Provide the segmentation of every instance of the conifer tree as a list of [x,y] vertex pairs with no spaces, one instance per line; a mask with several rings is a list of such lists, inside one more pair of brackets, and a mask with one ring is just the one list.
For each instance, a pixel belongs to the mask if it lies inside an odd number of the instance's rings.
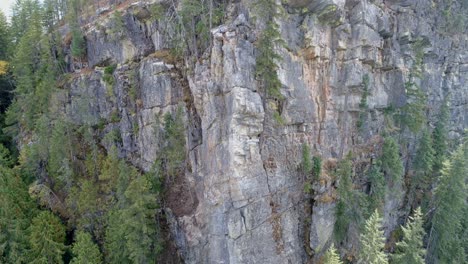
[[463,230],[461,234],[460,235],[462,239],[462,246],[463,244],[465,258],[467,258],[468,256],[468,206],[465,206],[464,209],[462,221],[461,230]]
[[400,158],[399,153],[399,147],[397,143],[394,139],[390,137],[385,137],[382,149],[382,155],[380,159],[382,165],[382,169],[387,177],[394,185],[400,184],[402,182],[403,170],[403,165]]
[[311,177],[312,167],[312,163],[310,151],[310,147],[306,144],[302,144],[302,156],[301,169],[303,174],[304,186],[304,192],[310,194],[312,191]]
[[105,254],[106,263],[117,263],[128,264],[133,263],[129,258],[130,254],[127,247],[127,243],[125,238],[127,234],[127,230],[122,224],[124,219],[122,215],[122,210],[110,210],[107,216],[108,220],[108,224],[107,228],[104,242]]
[[90,234],[86,232],[79,231],[76,236],[76,240],[72,248],[72,252],[74,256],[70,264],[98,264],[102,263],[102,255],[99,250],[98,246],[94,243]]
[[76,58],[80,58],[84,56],[86,51],[86,45],[85,40],[81,31],[78,18],[79,18],[80,5],[79,1],[72,1],[70,4],[70,10],[68,19],[69,21],[71,32],[72,37],[72,41],[70,47],[72,56]]
[[131,181],[139,176],[138,172],[135,167],[129,165],[123,160],[122,159],[119,163],[119,171],[116,188],[115,196],[117,200],[117,208],[123,208],[128,205],[127,199],[125,195],[125,192]]
[[158,195],[146,177],[139,175],[135,168],[125,164],[122,160],[119,165],[120,171],[118,178],[116,193],[117,202],[114,207],[108,214],[108,225],[106,231],[105,241],[106,261],[112,263],[147,263],[155,260],[156,256],[161,250],[161,242],[159,238],[159,228],[156,222],[157,199]]
[[166,141],[166,145],[163,150],[163,156],[166,174],[171,178],[173,178],[182,173],[185,164],[186,152],[185,130],[182,113],[182,109],[183,108],[179,107],[176,113],[175,118],[168,112],[164,117],[164,126],[165,130],[164,137]]
[[29,249],[28,228],[30,225],[32,217],[36,214],[36,208],[27,191],[27,186],[18,175],[15,174],[13,170],[0,164],[0,252],[0,263],[28,263],[27,254]]
[[[9,125],[15,125],[17,130],[21,127],[33,130],[35,117],[35,99],[34,94],[38,79],[36,73],[41,64],[37,63],[40,59],[41,42],[37,42],[42,38],[41,18],[39,6],[36,6],[31,3],[33,1],[25,1],[19,3],[22,9],[20,9],[21,14],[29,16],[25,21],[17,22],[21,24],[27,24],[23,28],[14,30],[16,33],[28,29],[24,33],[20,33],[21,38],[17,39],[15,53],[12,62],[13,73],[16,83],[16,90],[15,88],[16,97],[10,108],[16,108],[15,111],[8,111],[6,122]],[[12,19],[12,27],[14,27],[16,15]],[[17,135],[17,131],[13,129],[12,134]]]
[[9,150],[6,148],[1,144],[0,145],[0,167],[10,167],[13,165],[13,161],[11,159]]
[[20,40],[27,31],[30,30],[30,27],[35,27],[39,24],[35,23],[40,21],[35,19],[41,18],[40,17],[39,13],[41,10],[39,1],[35,0],[22,0],[20,1],[16,1],[12,8],[11,27],[11,35],[13,43],[18,44]]
[[379,215],[378,211],[376,210],[365,223],[365,227],[364,232],[361,236],[361,248],[360,259],[366,264],[388,264],[388,258],[383,250],[385,245],[385,239],[381,224],[382,219]]
[[[407,100],[406,106],[402,107],[401,120],[403,124],[407,126],[412,133],[417,133],[427,121],[426,119],[425,112],[427,106],[427,100],[426,96],[419,86],[413,80],[409,80],[405,85],[406,90],[405,88]],[[415,78],[410,76],[410,79]]]
[[30,238],[31,249],[30,254],[31,259],[30,263],[38,264],[57,263],[63,263],[62,257],[65,251],[66,247],[64,244],[65,240],[65,229],[58,217],[48,211],[43,211],[36,216],[32,221]]
[[81,183],[80,189],[74,188],[71,197],[76,203],[76,210],[78,221],[78,226],[85,230],[94,231],[97,227],[98,217],[98,213],[101,202],[99,201],[98,186],[93,180],[88,180],[84,179]]
[[10,35],[10,29],[9,29],[6,17],[2,11],[0,11],[0,61],[8,61],[9,49],[11,42],[9,37]]
[[118,151],[114,144],[110,150],[104,162],[101,172],[99,176],[101,191],[107,194],[109,194],[115,190],[116,186],[116,182],[118,178],[119,172],[119,162]]
[[364,194],[358,190],[355,189],[352,180],[353,166],[350,153],[347,157],[339,162],[336,174],[339,183],[337,190],[339,198],[336,207],[336,220],[334,228],[335,239],[340,242],[346,238],[349,229],[351,225],[359,227],[363,221],[365,212],[365,208],[367,208],[366,200]]
[[320,156],[314,156],[312,159],[313,163],[312,168],[312,173],[314,177],[314,179],[318,180],[320,177],[322,169],[322,160]]
[[419,144],[414,162],[414,168],[416,173],[414,181],[414,185],[420,188],[426,189],[430,183],[428,177],[431,171],[432,171],[432,167],[434,162],[434,154],[435,152],[432,146],[432,140],[430,135],[428,131],[424,130],[419,141]]
[[416,81],[416,79],[421,79],[424,66],[424,54],[425,42],[421,39],[415,39],[411,46],[415,55],[415,59],[411,68],[408,80],[405,84],[405,93],[407,100],[406,104],[401,109],[401,120],[409,129],[413,133],[419,132],[420,130],[427,121],[425,112],[427,107],[427,96],[419,86]]
[[[3,116],[4,112],[10,103],[12,98],[11,94],[12,86],[10,80],[9,68],[10,52],[11,39],[10,38],[10,29],[8,25],[7,20],[5,16],[1,10],[0,12],[0,128],[4,127],[3,126]],[[0,129],[0,144],[4,144],[7,143],[3,135],[2,129]]]
[[309,145],[305,144],[303,144],[302,147],[302,168],[303,172],[307,175],[311,173],[312,169],[312,162]]
[[466,162],[468,159],[468,144],[464,143],[451,155],[450,159],[445,162],[440,181],[435,191],[435,203],[436,209],[432,221],[432,229],[429,236],[429,248],[428,263],[466,263],[466,257],[463,244],[466,240],[461,236],[464,234],[463,225],[463,220],[467,205],[466,203],[467,195],[467,191],[466,184],[468,176],[468,167]]
[[414,174],[411,180],[409,188],[409,203],[412,203],[416,196],[418,191],[422,193],[426,199],[424,199],[423,203],[426,204],[429,199],[428,197],[428,193],[433,183],[432,178],[432,167],[434,163],[434,154],[435,152],[432,146],[432,141],[430,133],[426,130],[424,130],[421,135],[413,164]]
[[393,263],[398,264],[405,264],[409,263],[416,264],[424,264],[424,258],[426,251],[423,246],[423,239],[425,232],[423,226],[423,220],[421,210],[420,208],[417,208],[414,213],[414,217],[410,217],[410,220],[405,227],[402,227],[403,235],[403,239],[401,242],[397,242],[396,246],[397,248],[396,252],[393,256]]
[[434,150],[436,150],[434,154],[433,171],[433,175],[436,176],[440,175],[441,171],[443,167],[443,162],[446,158],[448,146],[447,140],[447,136],[448,132],[447,129],[447,125],[449,118],[448,98],[445,98],[440,110],[437,122],[434,129],[432,133],[433,145]]
[[73,173],[70,167],[70,163],[72,148],[71,139],[71,135],[67,133],[67,126],[71,125],[62,120],[60,119],[56,121],[51,133],[52,134],[50,140],[49,149],[48,172],[54,179],[57,183],[59,189],[64,187],[67,191],[71,188],[73,179],[72,178]]
[[79,28],[77,27],[76,27],[72,29],[72,35],[71,52],[74,57],[79,58],[83,57],[85,53],[85,41]]
[[384,175],[381,171],[381,161],[379,160],[372,164],[368,173],[368,180],[370,184],[369,199],[369,205],[370,213],[376,209],[380,209],[383,203],[385,195],[385,179]]
[[341,261],[334,245],[332,244],[325,254],[323,258],[323,264],[342,264],[343,262]]
[[125,192],[126,197],[131,205],[123,210],[123,225],[126,230],[126,246],[128,250],[130,259],[135,263],[145,263],[154,262],[156,255],[160,252],[161,248],[160,240],[158,242],[158,227],[156,223],[156,210],[158,206],[155,193],[152,193],[150,184],[145,177],[142,176],[132,181]]

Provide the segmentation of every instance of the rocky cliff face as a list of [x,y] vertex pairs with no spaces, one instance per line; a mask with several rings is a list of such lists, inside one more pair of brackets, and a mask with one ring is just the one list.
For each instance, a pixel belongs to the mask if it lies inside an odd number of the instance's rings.
[[[174,239],[183,260],[188,263],[304,263],[318,258],[332,237],[336,193],[334,178],[326,173],[338,160],[351,150],[359,163],[366,165],[378,153],[385,121],[384,110],[390,106],[401,107],[407,103],[405,88],[418,51],[423,54],[423,71],[418,83],[428,97],[428,114],[432,122],[445,96],[450,95],[450,136],[455,139],[468,125],[468,36],[466,31],[449,33],[442,27],[447,19],[442,14],[450,1],[354,0],[298,0],[280,1],[285,12],[277,19],[285,46],[277,49],[282,58],[278,71],[285,100],[280,109],[281,125],[273,117],[272,108],[259,89],[255,74],[258,31],[254,18],[255,12],[247,0],[229,2],[224,25],[211,29],[211,44],[193,66],[184,67],[170,58],[167,51],[172,46],[163,32],[165,18],[153,22],[146,17],[151,4],[137,2],[123,9],[124,33],[116,39],[103,30],[110,21],[109,16],[102,16],[86,27],[87,63],[93,70],[77,70],[69,84],[69,91],[60,104],[75,122],[97,125],[106,120],[103,134],[115,129],[121,137],[120,154],[145,171],[150,169],[161,146],[157,136],[164,113],[173,112],[182,107],[186,126],[187,168],[169,191],[169,205],[166,209]],[[322,177],[314,185],[314,196],[303,193],[304,176],[300,169],[303,143],[311,146],[312,154],[320,156],[324,162]],[[384,212],[384,224],[387,237],[408,213],[405,209],[403,196],[387,197]],[[118,63],[112,86],[103,80],[105,65]],[[365,78],[369,83],[368,107],[364,110],[359,107]],[[410,140],[403,154],[403,159],[414,152],[414,140]],[[363,110],[368,120],[360,130],[356,125]],[[351,241],[343,247],[351,253],[355,244]],[[460,7],[462,2],[452,1],[454,8]],[[423,43],[417,51],[414,43]]]

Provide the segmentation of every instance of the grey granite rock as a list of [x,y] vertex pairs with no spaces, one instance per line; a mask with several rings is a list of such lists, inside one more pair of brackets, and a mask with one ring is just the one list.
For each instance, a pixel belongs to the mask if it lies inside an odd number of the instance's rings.
[[[309,144],[313,155],[319,155],[324,160],[339,159],[350,150],[354,151],[359,162],[366,164],[378,154],[380,133],[385,125],[384,108],[405,106],[407,100],[405,86],[415,59],[414,41],[427,38],[428,45],[424,49],[424,63],[422,76],[418,82],[428,97],[430,127],[445,96],[450,94],[450,137],[459,137],[468,124],[468,40],[466,31],[448,35],[434,22],[441,20],[442,7],[430,5],[424,0],[400,1],[288,0],[286,4],[294,8],[307,8],[306,12],[287,12],[277,20],[287,47],[277,49],[282,59],[278,66],[278,75],[282,84],[281,92],[285,98],[281,113],[284,124],[278,125],[272,117],[271,102],[265,99],[255,79],[256,41],[258,34],[248,0],[230,2],[229,15],[224,25],[211,29],[212,44],[185,76],[176,65],[148,53],[170,48],[170,43],[157,24],[146,20],[144,2],[133,6],[124,14],[125,28],[122,39],[112,41],[98,27],[108,25],[108,17],[100,20],[86,31],[89,67],[111,62],[120,64],[115,73],[116,83],[111,90],[102,80],[103,68],[96,67],[91,73],[82,73],[71,81],[65,105],[70,118],[77,123],[95,125],[102,119],[109,120],[116,110],[121,120],[105,129],[118,127],[122,137],[121,153],[143,170],[149,170],[161,146],[157,136],[161,129],[161,118],[166,113],[175,113],[179,106],[183,108],[188,146],[186,150],[190,169],[182,177],[198,202],[180,214],[177,208],[169,208],[168,220],[180,253],[186,263],[306,263],[310,258],[316,261],[332,240],[336,195],[334,181],[327,177],[326,183],[317,185],[309,222],[305,222],[304,209],[310,199],[303,191],[304,176],[299,171],[302,145]],[[384,227],[387,237],[408,213],[402,209],[403,197],[387,195],[384,210]],[[369,77],[368,121],[361,132],[356,128],[364,77]],[[130,99],[128,71],[136,70],[137,99]],[[339,23],[325,23],[318,18],[329,7],[339,19]],[[358,175],[355,184],[360,188],[365,175]],[[370,153],[356,153],[363,148],[371,148]],[[344,249],[351,249],[356,242],[351,242]],[[410,141],[410,149],[414,148],[414,141]]]

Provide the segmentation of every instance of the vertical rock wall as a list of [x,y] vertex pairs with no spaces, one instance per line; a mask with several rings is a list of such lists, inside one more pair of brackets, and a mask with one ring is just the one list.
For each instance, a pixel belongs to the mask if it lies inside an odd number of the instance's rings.
[[[123,138],[119,153],[144,170],[150,170],[161,145],[156,136],[160,126],[161,116],[182,106],[186,122],[188,169],[179,182],[183,187],[173,194],[185,194],[186,199],[178,201],[182,196],[174,195],[167,211],[176,243],[185,263],[304,263],[315,253],[315,259],[330,241],[333,229],[335,192],[333,178],[327,174],[327,166],[333,166],[335,160],[352,150],[359,161],[367,163],[377,152],[385,119],[383,110],[389,106],[400,107],[406,103],[405,85],[414,62],[415,52],[411,45],[417,40],[424,41],[423,74],[419,84],[429,99],[428,114],[432,122],[444,97],[450,94],[451,125],[450,136],[456,138],[468,124],[468,32],[446,33],[441,26],[445,20],[442,13],[447,3],[443,1],[415,1],[291,0],[282,1],[285,12],[277,21],[287,46],[277,49],[282,58],[278,73],[283,86],[280,92],[286,97],[281,113],[284,124],[276,123],[255,79],[256,42],[258,35],[249,1],[235,1],[229,4],[226,23],[212,30],[212,45],[187,74],[164,55],[169,45],[160,29],[164,24],[164,18],[157,22],[148,21],[144,16],[146,4],[138,2],[124,10],[125,32],[121,39],[111,41],[101,29],[110,22],[103,17],[87,30],[88,64],[93,70],[75,72],[64,106],[74,122],[97,125],[101,119],[109,120],[116,112],[119,118],[105,125],[104,132],[117,128]],[[316,185],[312,205],[303,192],[303,176],[299,171],[303,143],[311,146],[312,154],[321,156],[324,161],[324,175]],[[384,224],[388,236],[405,214],[402,197],[386,197]],[[369,77],[368,121],[361,132],[356,128],[364,76]],[[102,81],[103,69],[98,66],[119,63],[114,76],[116,83],[111,89]],[[411,141],[410,146],[403,154],[411,155]],[[345,248],[352,250],[353,242]],[[453,5],[459,6],[460,2],[454,0]]]

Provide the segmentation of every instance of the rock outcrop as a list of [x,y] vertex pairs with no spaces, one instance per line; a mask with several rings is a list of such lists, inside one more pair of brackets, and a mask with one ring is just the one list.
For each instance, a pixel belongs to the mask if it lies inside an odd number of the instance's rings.
[[[121,137],[120,154],[142,169],[149,171],[161,146],[155,134],[159,131],[163,114],[183,108],[187,139],[187,169],[185,175],[180,175],[184,193],[192,198],[180,201],[176,195],[167,210],[175,242],[184,261],[188,263],[304,263],[321,255],[332,238],[336,195],[333,176],[327,175],[327,166],[333,167],[334,161],[352,150],[360,162],[367,163],[378,151],[385,122],[385,108],[400,107],[407,103],[405,88],[418,51],[423,53],[423,71],[418,83],[428,97],[428,113],[431,126],[443,99],[450,94],[450,136],[456,139],[468,124],[468,31],[446,33],[442,26],[446,19],[441,15],[447,4],[443,1],[416,0],[412,1],[297,0],[281,1],[285,12],[277,21],[286,47],[277,47],[281,58],[278,73],[282,85],[281,92],[285,99],[281,111],[282,125],[275,121],[255,77],[258,30],[253,19],[255,12],[246,0],[229,2],[227,18],[224,24],[211,30],[211,45],[187,72],[169,58],[167,49],[171,47],[162,30],[165,18],[153,22],[145,15],[146,3],[136,3],[123,10],[124,32],[117,40],[102,31],[110,20],[101,17],[86,32],[89,70],[77,70],[69,86],[69,96],[64,101],[64,107],[73,122],[99,125],[101,120],[107,120],[103,134],[116,129]],[[323,176],[314,187],[314,194],[311,198],[303,192],[304,177],[300,170],[302,144],[309,144],[313,154],[321,157],[324,162]],[[386,199],[384,214],[384,226],[388,237],[406,214],[403,196],[393,196]],[[365,127],[356,128],[365,77],[369,80]],[[104,67],[115,63],[119,65],[113,74],[114,84],[103,82]],[[402,155],[410,155],[414,148],[414,139]],[[421,41],[425,43],[416,51],[413,44]],[[344,246],[352,254],[354,242]],[[461,6],[460,1],[453,1],[452,5]]]

